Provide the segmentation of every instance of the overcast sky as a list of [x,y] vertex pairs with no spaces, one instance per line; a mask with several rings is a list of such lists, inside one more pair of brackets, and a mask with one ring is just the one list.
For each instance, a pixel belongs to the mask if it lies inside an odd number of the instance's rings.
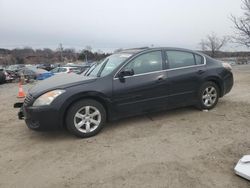
[[[77,49],[81,49],[88,45],[92,46],[95,49],[108,50],[112,49],[155,45],[156,46],[166,46],[181,47],[193,49],[198,49],[200,40],[210,33],[215,32],[220,36],[233,34],[233,26],[229,18],[230,14],[241,15],[242,13],[240,0],[0,0],[0,47],[11,48],[28,46],[36,48],[40,48],[49,47],[55,49],[60,42],[65,47],[73,47]],[[241,48],[232,47],[228,46],[227,48],[233,51]]]

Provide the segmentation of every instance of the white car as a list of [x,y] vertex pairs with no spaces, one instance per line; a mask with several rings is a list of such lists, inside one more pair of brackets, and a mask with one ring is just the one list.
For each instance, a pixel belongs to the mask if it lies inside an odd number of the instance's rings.
[[54,74],[55,74],[70,73],[77,72],[78,68],[76,67],[58,67],[50,71]]

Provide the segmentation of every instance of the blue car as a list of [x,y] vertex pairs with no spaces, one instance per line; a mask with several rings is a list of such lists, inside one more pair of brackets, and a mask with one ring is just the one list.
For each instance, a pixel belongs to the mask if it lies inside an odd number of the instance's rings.
[[[54,74],[48,71],[42,69],[38,70],[41,72],[39,73],[38,74],[36,79],[39,80],[43,80],[48,78],[54,75]],[[43,71],[40,71],[41,70]],[[45,71],[47,72],[44,72]]]
[[54,75],[54,74],[50,72],[43,69],[40,69],[32,66],[29,66],[25,67],[21,70],[19,72],[20,77],[23,73],[23,75],[26,80],[30,80],[34,79],[39,80],[43,80],[48,78]]

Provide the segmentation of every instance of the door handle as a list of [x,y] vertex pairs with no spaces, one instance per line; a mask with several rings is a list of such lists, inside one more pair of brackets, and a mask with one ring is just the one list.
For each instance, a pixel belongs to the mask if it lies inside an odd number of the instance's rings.
[[162,75],[160,76],[158,76],[156,80],[156,82],[160,82],[164,81],[164,76]]
[[197,72],[198,74],[202,74],[206,72],[203,70],[198,70]]

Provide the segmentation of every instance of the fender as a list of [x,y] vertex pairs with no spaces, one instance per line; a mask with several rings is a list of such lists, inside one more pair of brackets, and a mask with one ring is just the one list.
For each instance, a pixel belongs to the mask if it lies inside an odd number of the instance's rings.
[[99,102],[103,105],[106,110],[108,119],[110,115],[111,104],[111,100],[107,96],[102,93],[94,91],[87,91],[89,92],[84,92],[73,94],[73,95],[68,97],[66,101],[65,101],[61,107],[61,113],[59,114],[60,120],[60,125],[64,126],[64,122],[66,115],[67,112],[71,105],[77,101],[78,101],[85,98],[92,99],[93,99]]
[[217,84],[220,90],[220,97],[222,97],[224,92],[224,87],[222,81],[222,79],[221,78],[217,76],[212,75],[207,77],[203,80],[206,81],[211,81]]

